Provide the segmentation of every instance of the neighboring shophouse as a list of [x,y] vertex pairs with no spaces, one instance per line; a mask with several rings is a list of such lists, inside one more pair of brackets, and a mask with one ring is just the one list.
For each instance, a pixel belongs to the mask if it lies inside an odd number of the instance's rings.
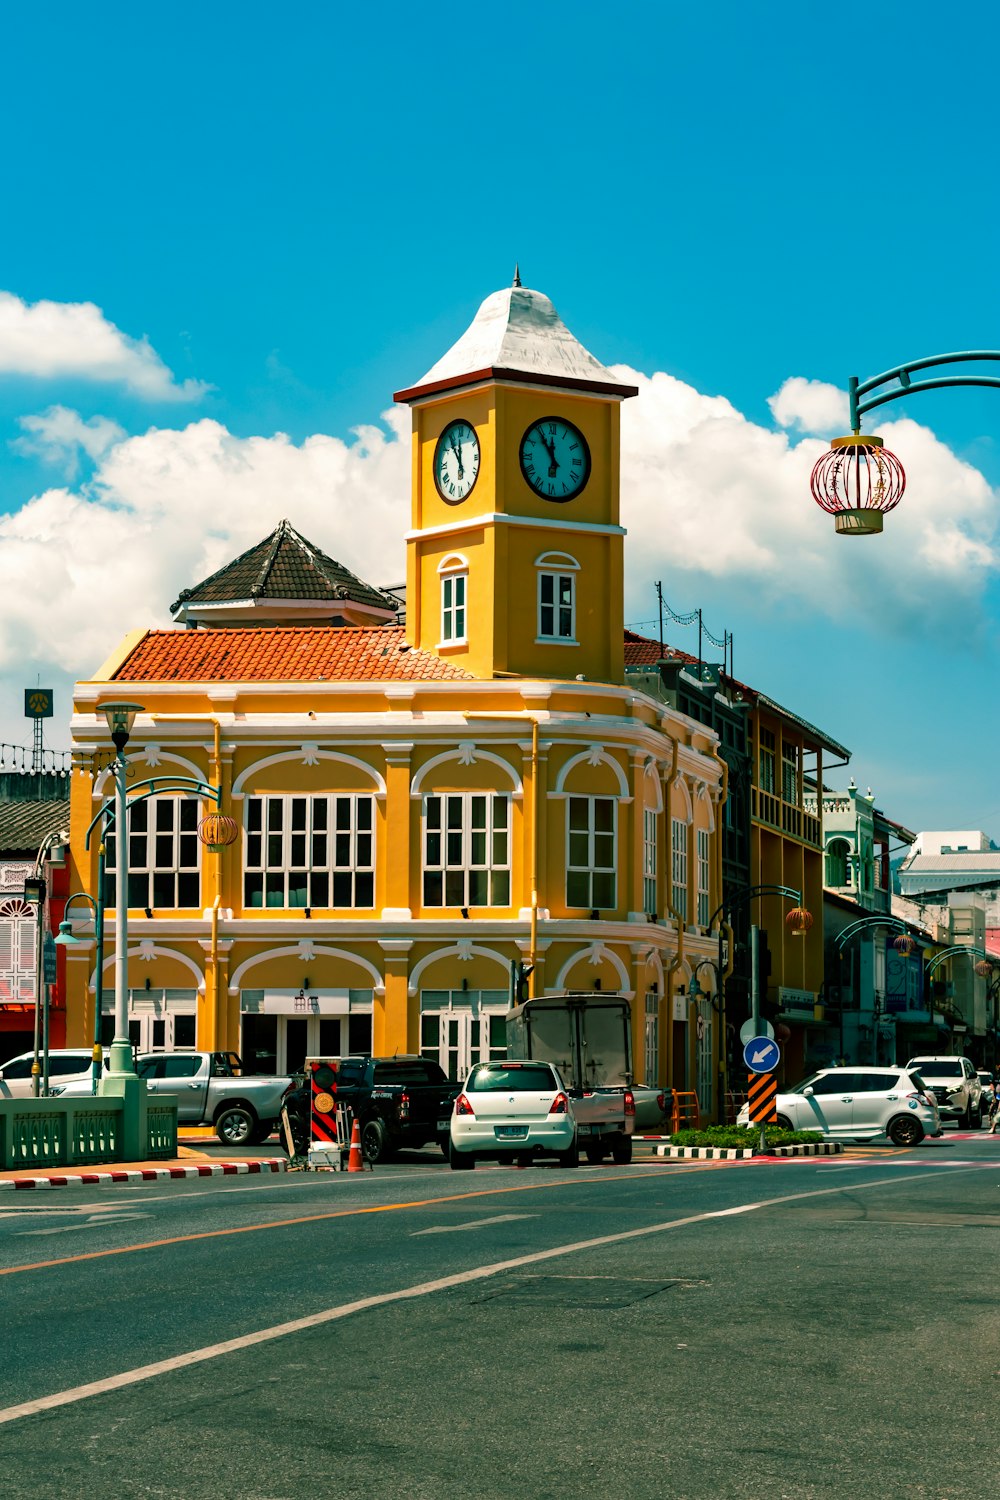
[[[727,1075],[733,1092],[742,1092],[746,1078],[738,1032],[751,1010],[750,926],[759,926],[761,1014],[780,1028],[783,1080],[797,1080],[822,1056],[824,954],[822,921],[823,835],[812,788],[820,782],[825,769],[846,764],[850,753],[837,741],[742,681],[673,647],[627,631],[625,642],[627,681],[642,679],[650,693],[660,692],[671,703],[712,728],[726,763],[728,790],[723,821],[723,900],[731,917],[735,945],[725,989],[727,1033]],[[749,895],[755,887],[778,885],[800,891],[815,924],[802,935],[794,935],[786,922],[793,902],[774,894]],[[699,985],[716,966],[717,962],[700,966]]]
[[[4,772],[0,772],[0,1062],[30,1049],[33,1043],[35,1006],[38,995],[36,956],[37,952],[39,908],[24,899],[24,880],[33,874],[39,849],[53,835],[69,826],[69,773]],[[58,922],[66,892],[65,861],[59,848],[52,850],[57,859],[44,864],[50,897],[42,910],[43,929]],[[62,1046],[65,1035],[65,1013],[61,986],[53,987],[49,1039],[52,1046]]]
[[[715,730],[625,682],[622,621],[624,532],[619,522],[619,405],[634,393],[578,344],[543,295],[518,286],[490,296],[463,337],[423,379],[396,396],[413,411],[412,509],[407,544],[406,627],[395,624],[396,599],[361,582],[287,526],[176,601],[177,629],[134,632],[74,695],[73,883],[94,890],[97,855],[83,850],[85,829],[111,791],[102,702],[124,698],[142,705],[127,751],[132,781],[172,771],[222,787],[221,809],[239,822],[239,840],[219,854],[206,851],[197,832],[208,803],[194,795],[162,795],[130,812],[128,981],[132,1035],[141,1046],[235,1048],[255,1070],[296,1068],[311,1053],[423,1051],[456,1078],[472,1063],[503,1052],[512,965],[530,965],[533,994],[572,989],[625,992],[633,1003],[636,1077],[702,1087],[704,1112],[714,1113],[720,1039],[709,974],[700,972],[707,1002],[686,999],[700,964],[718,953],[707,919],[720,903],[720,805],[724,775]],[[106,973],[95,976],[92,944],[68,949],[69,1031],[74,1042],[89,1036],[97,999],[110,1027],[114,934],[113,879],[108,890]],[[85,909],[73,909],[79,937],[93,930]]]
[[[892,916],[891,856],[912,845],[916,835],[877,808],[871,791],[862,792],[852,781],[846,790],[823,789],[822,816],[825,847],[825,877],[823,927],[826,944],[826,978],[824,996],[825,1033],[816,1035],[813,1048],[814,1062],[841,1060],[857,1064],[893,1063],[911,1056],[925,1029],[924,969],[936,950],[934,934],[919,923],[912,923],[904,935],[898,926],[880,925],[878,919]],[[818,804],[815,789],[806,801],[813,812]],[[869,922],[843,941],[843,934],[861,922]]]

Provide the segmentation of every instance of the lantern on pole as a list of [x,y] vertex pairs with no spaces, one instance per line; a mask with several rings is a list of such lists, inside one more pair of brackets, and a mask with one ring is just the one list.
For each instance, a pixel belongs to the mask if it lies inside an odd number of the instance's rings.
[[785,918],[786,927],[793,937],[804,937],[813,925],[813,915],[803,907],[797,905],[789,911]]
[[982,977],[987,977],[991,975],[993,971],[993,965],[987,960],[978,960],[974,966],[976,974]]
[[915,946],[913,938],[907,933],[900,933],[893,939],[893,946],[898,953],[904,957],[909,956],[912,952]]
[[198,837],[210,852],[218,853],[235,843],[239,835],[239,826],[235,820],[219,813],[209,813],[198,824]]
[[905,488],[905,472],[899,459],[885,447],[880,437],[855,434],[834,439],[830,450],[817,461],[811,475],[811,492],[816,503],[835,518],[836,533],[846,535],[865,535],[882,532],[883,517],[899,503]]

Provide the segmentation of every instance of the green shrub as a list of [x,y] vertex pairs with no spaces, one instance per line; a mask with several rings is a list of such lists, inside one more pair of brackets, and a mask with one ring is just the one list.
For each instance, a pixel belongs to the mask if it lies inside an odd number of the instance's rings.
[[[688,1129],[676,1132],[670,1137],[670,1143],[675,1146],[690,1147],[700,1146],[724,1148],[754,1148],[759,1145],[760,1127],[713,1126],[703,1130]],[[766,1146],[818,1143],[823,1139],[822,1133],[814,1131],[793,1131],[781,1129],[775,1126],[766,1126]]]

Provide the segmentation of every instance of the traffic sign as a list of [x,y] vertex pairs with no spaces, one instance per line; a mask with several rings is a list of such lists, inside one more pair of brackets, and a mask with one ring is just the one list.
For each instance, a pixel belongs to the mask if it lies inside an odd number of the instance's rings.
[[774,1029],[770,1022],[764,1020],[760,1021],[756,1028],[753,1019],[749,1019],[743,1023],[740,1032],[740,1041],[743,1046],[759,1035],[769,1039],[773,1039],[775,1034]]
[[773,1074],[751,1074],[748,1087],[748,1110],[750,1122],[764,1125],[777,1123],[777,1080]]
[[766,1036],[754,1036],[745,1044],[743,1055],[745,1064],[751,1072],[760,1074],[773,1072],[780,1060],[780,1049],[774,1040]]

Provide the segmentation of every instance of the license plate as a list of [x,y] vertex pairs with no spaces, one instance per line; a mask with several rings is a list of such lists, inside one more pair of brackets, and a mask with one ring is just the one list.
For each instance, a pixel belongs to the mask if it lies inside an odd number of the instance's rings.
[[580,1137],[592,1135],[592,1127],[588,1125],[580,1125],[578,1128],[578,1134]]
[[447,1133],[450,1126],[450,1117],[445,1117],[437,1121],[437,1129],[439,1133]]
[[498,1138],[526,1138],[528,1131],[527,1126],[500,1126],[495,1128],[495,1133]]

